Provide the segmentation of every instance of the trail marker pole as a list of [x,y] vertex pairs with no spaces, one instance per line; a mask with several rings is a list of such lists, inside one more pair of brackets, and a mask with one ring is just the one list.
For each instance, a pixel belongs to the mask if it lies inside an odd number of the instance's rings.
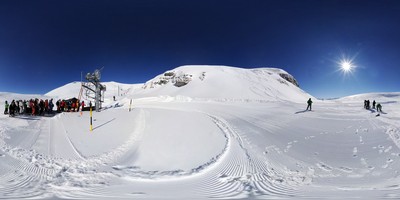
[[90,105],[90,131],[94,130],[93,129],[92,122],[92,108]]
[[132,98],[130,101],[129,113],[131,110],[132,102]]

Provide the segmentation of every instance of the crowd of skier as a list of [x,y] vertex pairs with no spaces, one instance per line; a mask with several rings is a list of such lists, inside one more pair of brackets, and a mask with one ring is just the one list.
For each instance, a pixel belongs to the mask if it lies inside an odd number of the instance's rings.
[[81,102],[77,99],[73,98],[68,100],[58,100],[54,105],[53,99],[47,100],[40,99],[20,100],[12,100],[10,104],[8,101],[5,101],[5,107],[4,114],[9,116],[22,115],[42,116],[49,115],[54,115],[54,107],[56,107],[56,113],[65,112],[76,112],[83,111],[85,104],[84,100]]

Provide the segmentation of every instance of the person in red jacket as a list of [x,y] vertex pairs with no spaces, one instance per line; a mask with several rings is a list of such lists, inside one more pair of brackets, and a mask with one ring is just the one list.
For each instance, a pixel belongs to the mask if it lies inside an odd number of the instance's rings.
[[31,99],[30,103],[30,107],[32,112],[31,114],[32,116],[36,114],[36,108],[33,100]]
[[76,102],[74,100],[72,103],[72,112],[75,112],[76,104]]
[[81,106],[82,107],[81,110],[82,112],[84,109],[85,103],[83,102],[85,101],[82,101]]
[[48,113],[49,111],[49,103],[47,98],[44,103],[44,109],[45,113]]
[[64,112],[65,105],[65,101],[63,99],[60,104],[61,113],[62,112]]

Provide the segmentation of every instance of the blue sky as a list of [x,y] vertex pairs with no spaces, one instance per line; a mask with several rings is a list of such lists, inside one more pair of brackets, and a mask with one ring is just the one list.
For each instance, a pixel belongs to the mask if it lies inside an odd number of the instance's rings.
[[[102,81],[114,81],[126,83],[142,83],[166,71],[182,65],[192,64],[225,65],[245,68],[268,67],[282,68],[296,77],[302,89],[317,97],[325,98],[337,97],[369,92],[398,92],[400,87],[399,75],[400,65],[400,1],[392,0],[278,0],[153,0],[85,0],[81,1],[25,0],[5,0],[0,2],[0,91],[9,92],[42,94],[70,82],[80,80],[80,74],[94,71],[94,69],[104,67]],[[338,69],[338,62],[342,56],[352,58],[356,67],[351,74],[343,74]]]

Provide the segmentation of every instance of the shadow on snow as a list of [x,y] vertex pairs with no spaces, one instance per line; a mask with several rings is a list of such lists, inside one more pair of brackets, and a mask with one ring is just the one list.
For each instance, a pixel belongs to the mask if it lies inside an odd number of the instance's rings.
[[[304,110],[300,111],[294,113],[297,114],[308,112],[307,111],[309,110]],[[310,111],[311,111],[311,110],[310,109]]]
[[116,119],[117,118],[114,118],[110,120],[92,129],[94,130],[99,128],[109,123],[110,123]]

